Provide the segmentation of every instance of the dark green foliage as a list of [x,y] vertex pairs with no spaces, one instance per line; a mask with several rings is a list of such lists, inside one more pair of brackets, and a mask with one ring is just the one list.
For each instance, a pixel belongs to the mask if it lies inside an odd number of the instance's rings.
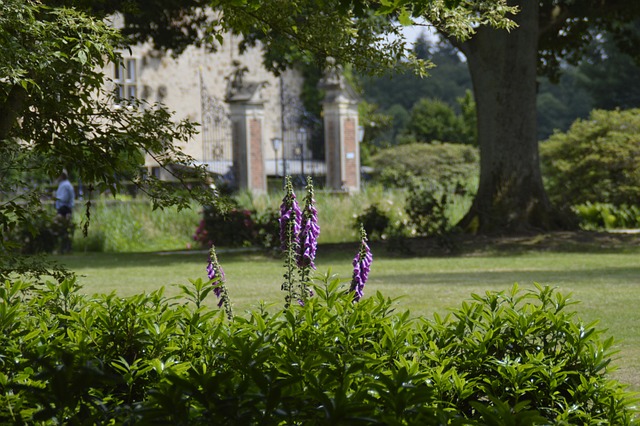
[[[479,154],[477,148],[466,145],[445,143],[435,143],[429,144],[416,143],[396,147],[392,149],[383,150],[371,158],[374,169],[374,178],[389,187],[405,187],[411,184],[416,179],[443,186],[447,186],[459,182],[474,182],[479,173]],[[465,188],[465,190],[475,192],[475,188]]]
[[470,75],[466,63],[461,60],[458,50],[452,47],[450,43],[443,39],[434,41],[421,37],[417,41],[413,50],[419,58],[430,60],[437,66],[429,70],[429,77],[423,78],[409,73],[401,74],[389,74],[381,77],[361,76],[360,80],[366,100],[379,105],[384,111],[395,105],[401,105],[408,111],[422,98],[440,99],[452,106],[456,106],[456,99],[464,95],[466,91],[472,88]]
[[[621,39],[610,33],[604,33],[594,39],[578,69],[583,78],[578,81],[583,90],[587,91],[593,100],[593,108],[610,110],[616,108],[627,109],[640,107],[640,84],[638,84],[638,76],[640,72],[640,60],[638,56],[637,41],[618,43]],[[640,19],[619,26],[619,31],[631,37],[640,38]]]
[[369,239],[383,238],[390,224],[390,218],[384,211],[380,210],[378,206],[374,204],[365,209],[363,213],[357,216],[354,221],[354,229],[358,231],[363,227]]
[[255,243],[258,246],[270,249],[279,249],[281,244],[280,239],[280,227],[278,219],[280,218],[280,212],[272,209],[266,209],[263,213],[257,216],[256,221],[257,236]]
[[612,111],[594,110],[587,120],[577,120],[566,133],[556,133],[540,147],[546,189],[552,201],[562,206],[568,206],[591,202],[635,205],[640,199],[640,110],[635,109],[624,111]]
[[40,287],[21,281],[4,281],[0,286],[0,424],[172,424],[269,425],[290,424],[321,425],[384,424],[388,425],[631,424],[633,402],[618,383],[609,379],[612,339],[601,341],[601,332],[567,312],[568,300],[548,287],[523,292],[515,286],[512,291],[475,296],[445,318],[412,319],[409,312],[396,312],[396,303],[379,294],[355,304],[336,278],[325,275],[306,304],[272,313],[257,309],[228,323],[223,314],[206,308],[206,298],[212,287],[198,279],[183,287],[185,299],[167,299],[161,291],[121,299],[113,295],[81,296],[74,280]]
[[0,424],[28,424],[39,421],[49,424],[212,424],[379,424],[398,425],[421,424],[631,424],[632,402],[619,384],[608,378],[612,339],[602,341],[593,324],[583,324],[567,310],[568,300],[547,287],[528,292],[517,290],[478,296],[445,318],[414,320],[408,312],[396,313],[395,303],[379,294],[354,304],[336,279],[325,276],[305,307],[295,306],[272,314],[258,309],[227,323],[223,313],[206,309],[205,300],[211,287],[200,279],[182,288],[189,303],[164,297],[162,291],[121,299],[112,294],[90,297],[80,296],[75,280],[39,287],[20,281],[4,281],[0,287]]
[[252,245],[257,238],[257,230],[252,216],[256,213],[246,209],[233,208],[222,213],[219,209],[208,207],[203,208],[203,218],[195,232],[194,239],[204,247],[208,247],[212,244],[223,247],[232,247]]
[[405,128],[403,138],[407,138],[414,141],[423,142],[431,142],[436,141],[461,143],[465,142],[464,137],[465,132],[464,123],[457,115],[451,106],[441,100],[435,99],[423,98],[416,102],[412,108],[410,118]]
[[4,244],[8,246],[13,245],[19,250],[21,254],[30,255],[44,253],[52,253],[56,251],[60,252],[64,238],[72,238],[75,227],[70,217],[65,217],[58,215],[52,215],[43,209],[38,216],[33,216],[28,223],[21,223],[19,228],[10,230],[4,236]]
[[278,221],[279,213],[275,211],[267,211],[258,216],[255,211],[235,207],[223,212],[215,208],[204,207],[203,212],[203,217],[192,238],[203,247],[210,247],[212,243],[217,246],[224,247],[258,246],[268,248],[273,248],[279,246],[279,226]]
[[585,78],[577,67],[567,67],[556,83],[551,82],[548,78],[540,77],[539,90],[537,100],[538,122],[538,140],[546,140],[556,131],[566,131],[576,119],[586,118],[593,108],[590,94],[580,83]]
[[422,235],[430,237],[436,237],[439,244],[448,249],[453,249],[453,243],[449,237],[453,230],[453,226],[449,220],[449,216],[447,212],[451,198],[448,195],[448,191],[444,190],[442,186],[436,185],[426,185],[413,185],[410,187],[405,208],[410,221],[418,235]]

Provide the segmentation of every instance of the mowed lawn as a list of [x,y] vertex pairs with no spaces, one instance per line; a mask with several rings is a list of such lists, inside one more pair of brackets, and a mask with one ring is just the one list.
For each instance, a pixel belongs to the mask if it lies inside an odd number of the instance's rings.
[[[534,282],[555,287],[563,294],[570,294],[577,304],[572,307],[585,322],[599,321],[598,328],[606,330],[605,337],[612,336],[616,339],[615,378],[630,385],[631,390],[640,391],[640,250],[636,248],[626,250],[595,252],[556,252],[550,251],[506,252],[447,257],[401,257],[377,249],[373,242],[374,260],[369,280],[365,289],[365,298],[379,291],[386,296],[397,299],[398,310],[410,310],[413,315],[431,317],[434,312],[446,314],[449,309],[457,307],[473,293],[508,290],[516,283],[525,288],[532,288]],[[206,278],[207,253],[203,252],[180,253],[74,254],[56,259],[80,275],[80,281],[86,294],[115,292],[122,296],[165,288],[166,295],[178,295],[177,284],[189,284],[189,279]],[[280,290],[284,270],[280,259],[255,251],[239,252],[220,250],[218,256],[226,274],[228,287],[236,315],[240,315],[263,302],[275,308],[282,306],[284,294]],[[337,274],[348,281],[351,274],[351,261],[358,246],[354,244],[328,249],[323,254],[323,246],[319,247],[317,263],[319,273]],[[215,306],[212,293],[210,306]]]

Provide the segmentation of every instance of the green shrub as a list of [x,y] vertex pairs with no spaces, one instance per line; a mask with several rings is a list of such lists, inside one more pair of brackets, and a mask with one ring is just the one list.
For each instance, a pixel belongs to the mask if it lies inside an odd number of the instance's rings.
[[582,324],[568,308],[567,299],[546,287],[524,292],[515,287],[510,291],[477,296],[444,318],[413,319],[408,312],[397,312],[396,303],[378,294],[355,303],[336,277],[324,276],[315,288],[316,294],[303,307],[296,304],[272,314],[260,308],[227,322],[223,313],[205,307],[210,284],[197,279],[183,289],[188,299],[166,298],[161,291],[119,299],[115,294],[89,297],[80,295],[74,280],[42,287],[19,281],[0,283],[0,424],[258,424],[265,425],[296,424],[314,425],[365,424],[409,425],[426,424],[502,425],[507,424],[631,424],[632,401],[619,384],[609,379],[612,339],[602,341],[593,324]]
[[[396,189],[388,190],[379,185],[365,184],[360,192],[347,196],[330,191],[325,192],[320,190],[315,193],[320,224],[322,231],[319,238],[320,244],[333,243],[354,242],[358,240],[359,232],[352,231],[354,218],[362,213],[365,206],[378,205],[390,218],[394,226],[398,222],[406,222],[406,215],[404,211],[405,193]],[[259,233],[269,233],[268,228],[278,227],[275,221],[269,222],[267,215],[272,214],[275,220],[282,200],[278,193],[272,193],[253,195],[245,192],[241,192],[235,197],[241,207],[257,212],[256,223],[260,228]]]
[[245,209],[233,208],[222,213],[218,208],[205,207],[203,210],[203,218],[200,222],[193,236],[194,240],[204,247],[208,247],[212,244],[223,247],[233,247],[250,246],[257,240],[257,231],[254,219],[255,212]]
[[612,229],[621,228],[636,228],[640,227],[640,207],[634,205],[630,206],[625,204],[618,206],[612,204],[602,203],[592,203],[589,202],[572,207],[579,219],[580,225],[583,229],[592,230]]
[[448,200],[446,193],[425,187],[412,187],[407,198],[407,203],[405,208],[410,221],[413,225],[418,235],[431,236],[442,236],[448,233],[452,227],[447,216],[446,212]]
[[371,240],[377,238],[382,239],[386,236],[386,232],[390,225],[391,221],[388,215],[378,207],[378,205],[374,204],[365,209],[363,213],[357,215],[354,221],[354,229],[359,232],[361,225]]
[[631,205],[636,204],[640,198],[640,108],[624,111],[593,110],[588,119],[576,121],[566,133],[556,133],[540,146],[543,171],[547,191],[552,201],[561,205],[571,206],[586,203],[610,203],[616,205],[626,204]]
[[275,248],[279,246],[279,226],[278,222],[279,212],[272,209],[268,209],[259,215],[256,211],[236,207],[224,212],[214,208],[204,207],[203,216],[192,238],[202,247],[209,247],[213,244],[222,247],[240,247],[257,246],[267,248]]
[[405,187],[413,183],[417,180],[446,186],[456,182],[464,182],[464,190],[475,194],[477,178],[479,174],[479,154],[477,148],[467,145],[444,143],[433,143],[429,144],[415,143],[382,150],[372,158],[375,179],[388,187]]
[[75,231],[75,225],[69,218],[54,214],[51,214],[44,210],[41,210],[39,215],[35,215],[23,222],[21,227],[6,233],[3,237],[6,241],[16,244],[22,254],[32,255],[34,254],[59,252],[63,249],[63,245],[68,246],[68,239],[72,237]]
[[422,98],[415,103],[411,109],[410,118],[407,123],[404,130],[404,138],[408,137],[416,141],[429,143],[435,141],[441,141],[457,143],[463,143],[467,141],[465,122],[461,118],[457,116],[453,108],[447,103],[438,99]]

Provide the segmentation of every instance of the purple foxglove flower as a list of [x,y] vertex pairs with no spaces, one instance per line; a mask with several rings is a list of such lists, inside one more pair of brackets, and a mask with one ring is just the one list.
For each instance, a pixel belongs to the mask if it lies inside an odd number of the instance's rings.
[[220,300],[218,304],[219,308],[221,306],[224,300],[221,298],[225,281],[225,275],[224,271],[218,261],[214,246],[212,244],[210,251],[209,261],[206,269],[209,280],[215,280],[212,285],[214,286],[213,292]]
[[216,278],[217,277],[219,277],[219,282],[224,281],[225,277],[224,271],[220,265],[213,261],[211,257],[210,256],[209,261],[209,262],[207,266],[207,274],[209,279],[212,280]]
[[308,266],[314,269],[316,269],[314,261],[316,256],[317,248],[317,240],[320,232],[320,228],[318,224],[317,211],[313,205],[310,205],[304,212],[305,221],[304,221],[300,235],[300,252],[298,258],[298,267],[304,267]]
[[363,237],[360,248],[353,261],[354,268],[350,291],[354,291],[354,301],[359,301],[363,296],[363,290],[368,278],[372,261],[372,253],[366,241],[366,234],[362,230]]
[[301,212],[296,199],[290,179],[288,176],[285,185],[286,193],[280,208],[280,216],[279,220],[280,226],[281,249],[285,252],[288,248],[289,242],[288,229],[289,223],[293,220],[293,230],[292,228],[294,242],[297,242],[301,226]]
[[317,242],[320,232],[320,228],[318,222],[318,214],[315,206],[314,191],[313,185],[311,177],[308,177],[306,188],[307,193],[305,197],[305,204],[302,216],[302,223],[299,241],[299,250],[297,258],[297,264],[299,268],[304,268],[308,267],[316,269],[314,261],[316,256],[317,248]]

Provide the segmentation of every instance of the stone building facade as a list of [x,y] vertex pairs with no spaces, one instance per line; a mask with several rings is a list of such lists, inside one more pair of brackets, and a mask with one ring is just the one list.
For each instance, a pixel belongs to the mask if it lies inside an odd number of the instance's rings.
[[[276,152],[270,140],[282,137],[282,122],[283,100],[285,109],[295,102],[300,107],[299,95],[303,80],[299,73],[293,70],[285,72],[279,79],[262,66],[262,55],[259,48],[251,48],[240,54],[237,35],[225,34],[223,43],[216,47],[215,51],[191,46],[177,57],[154,50],[150,44],[132,46],[130,51],[123,52],[124,60],[121,66],[113,66],[104,72],[120,98],[136,97],[151,103],[159,102],[175,113],[176,120],[187,119],[200,124],[199,134],[180,148],[199,163],[208,164],[210,171],[223,175],[228,172],[233,160],[231,149],[232,124],[230,118],[230,108],[226,100],[229,84],[240,71],[243,81],[261,83],[264,106],[262,134],[266,173],[275,174],[276,163],[282,156],[283,152]],[[147,158],[146,165],[151,173],[164,178],[163,172],[151,158]],[[284,146],[290,152],[296,147]]]
[[[298,175],[326,175],[327,186],[335,190],[358,191],[360,184],[360,173],[357,106],[356,98],[342,77],[330,72],[323,83],[328,96],[324,103],[324,144],[325,158],[314,159],[310,136],[313,129],[306,129],[301,119],[305,114],[300,97],[303,79],[299,72],[290,69],[277,78],[262,65],[262,52],[258,46],[240,53],[238,36],[225,33],[222,43],[213,50],[202,47],[190,46],[176,58],[168,52],[158,52],[149,44],[133,45],[130,51],[123,52],[123,64],[104,70],[109,82],[119,98],[139,98],[151,103],[159,102],[175,113],[176,120],[188,119],[200,124],[199,133],[178,148],[198,163],[206,165],[209,171],[234,181],[237,186],[261,192],[266,190],[267,176]],[[162,179],[171,179],[170,175],[148,155],[145,165],[150,173]],[[118,26],[117,17],[113,25]]]

